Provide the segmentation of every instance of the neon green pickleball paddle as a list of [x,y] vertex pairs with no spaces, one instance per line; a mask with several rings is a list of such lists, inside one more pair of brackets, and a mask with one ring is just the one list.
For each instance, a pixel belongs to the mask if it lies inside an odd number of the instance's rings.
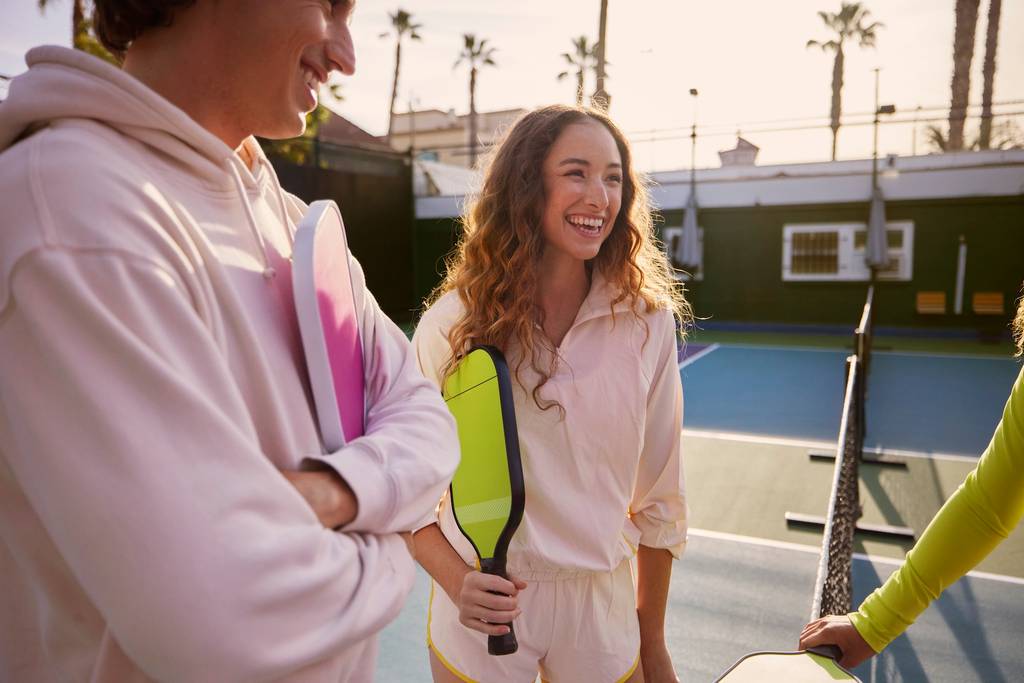
[[820,646],[803,651],[785,652],[755,652],[743,657],[720,677],[716,679],[716,683],[837,683],[841,681],[854,681],[859,683],[859,679],[837,663],[842,654],[837,646]]
[[[461,359],[455,370],[444,382],[443,396],[457,423],[461,452],[461,461],[450,486],[451,502],[455,519],[462,533],[472,544],[480,562],[481,571],[506,578],[506,555],[509,543],[522,518],[525,502],[525,492],[509,370],[501,352],[492,347],[482,346],[473,349]],[[494,655],[512,654],[517,650],[517,641],[510,622],[508,634],[488,637],[488,653]]]

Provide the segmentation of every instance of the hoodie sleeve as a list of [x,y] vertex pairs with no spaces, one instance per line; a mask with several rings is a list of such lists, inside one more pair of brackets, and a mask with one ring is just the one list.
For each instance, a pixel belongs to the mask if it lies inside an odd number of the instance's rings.
[[331,466],[347,481],[357,496],[359,505],[356,519],[346,526],[346,530],[379,532],[412,530],[433,509],[448,485],[458,463],[459,450],[454,420],[443,402],[438,387],[421,373],[409,341],[400,328],[383,313],[367,288],[360,265],[353,260],[355,290],[363,299],[361,329],[363,336],[368,407],[366,434],[334,453],[314,458]]
[[648,394],[644,439],[633,497],[630,506],[631,519],[641,532],[640,543],[644,546],[667,549],[678,559],[681,555],[685,546],[687,529],[684,479],[680,447],[683,403],[681,381],[676,363],[675,328],[671,312],[662,312],[650,325],[650,343],[659,349],[655,371]]
[[9,277],[10,299],[0,315],[0,438],[4,460],[68,568],[96,606],[126,654],[150,676],[158,680],[251,681],[280,678],[333,657],[377,632],[398,614],[414,579],[413,563],[400,536],[332,532],[322,527],[309,507],[261,451],[229,363],[193,307],[193,302],[176,273],[159,262],[122,252],[41,247],[21,258]]

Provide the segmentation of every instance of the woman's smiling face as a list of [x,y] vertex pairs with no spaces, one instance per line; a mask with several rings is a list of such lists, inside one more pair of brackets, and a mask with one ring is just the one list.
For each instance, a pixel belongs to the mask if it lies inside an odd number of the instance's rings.
[[545,192],[545,205],[542,216],[542,229],[547,250],[555,250],[561,255],[580,261],[593,259],[612,230],[621,205],[623,178],[622,160],[613,135],[600,123],[592,119],[568,125],[553,144],[543,164],[543,177]]

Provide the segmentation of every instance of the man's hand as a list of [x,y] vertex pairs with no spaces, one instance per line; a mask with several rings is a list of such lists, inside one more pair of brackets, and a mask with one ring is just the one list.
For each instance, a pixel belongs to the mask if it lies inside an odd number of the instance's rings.
[[354,493],[342,477],[332,470],[325,469],[313,471],[296,471],[282,470],[282,474],[298,491],[312,508],[319,520],[326,528],[333,529],[349,523],[355,518],[358,511],[358,502]]
[[837,645],[842,651],[842,656],[838,664],[848,669],[852,669],[876,654],[852,624],[848,616],[844,615],[829,616],[815,620],[804,627],[799,640],[799,649],[805,649],[820,645]]

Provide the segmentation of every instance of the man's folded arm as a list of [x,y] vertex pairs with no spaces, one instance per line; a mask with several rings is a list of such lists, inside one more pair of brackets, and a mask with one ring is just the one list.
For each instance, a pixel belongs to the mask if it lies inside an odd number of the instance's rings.
[[[329,657],[375,633],[398,613],[413,581],[413,565],[400,536],[332,532],[323,528],[310,508],[262,451],[251,418],[224,353],[194,310],[190,296],[173,270],[157,262],[118,252],[41,249],[24,256],[12,271],[10,300],[0,316],[0,441],[11,446],[3,457],[73,575],[105,618],[122,649],[151,677],[162,680],[251,680],[281,677]],[[380,413],[371,413],[371,432]]]
[[426,379],[420,371],[408,339],[398,326],[383,313],[365,285],[362,270],[354,259],[352,263],[356,297],[363,302],[361,327],[366,365],[367,402],[368,406],[366,435],[334,453],[316,458],[334,468],[353,489],[358,500],[358,515],[345,529],[377,533],[412,530],[421,525],[421,521],[436,505],[449,483],[458,463],[459,446],[454,422],[441,397],[436,385]]

